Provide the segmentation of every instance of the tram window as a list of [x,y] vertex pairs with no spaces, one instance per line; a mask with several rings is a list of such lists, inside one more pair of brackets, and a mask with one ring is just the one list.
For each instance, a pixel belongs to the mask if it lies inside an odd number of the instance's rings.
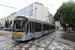
[[30,33],[31,31],[31,26],[32,26],[30,21]]
[[52,28],[53,30],[53,25]]
[[35,23],[35,32],[41,31],[42,30],[41,27],[41,23]]
[[53,28],[54,30],[54,25]]
[[49,24],[48,26],[48,31],[49,29]]
[[23,31],[25,31],[25,21],[23,21]]
[[52,28],[53,30],[53,25]]
[[54,25],[53,28],[54,30]]
[[54,25],[53,28],[54,30]]
[[46,30],[49,30],[49,25],[46,25]]
[[26,19],[26,23],[28,20],[29,19]]
[[55,30],[55,25],[54,28]]
[[28,32],[29,26],[29,22],[28,21],[27,28],[26,35]]
[[49,31],[50,29],[50,24],[49,26]]
[[52,26],[51,24],[51,28],[52,30]]
[[46,28],[46,25],[44,23],[43,25],[43,29],[45,32]]
[[50,24],[50,28],[51,30],[51,26]]
[[32,22],[32,28],[31,32],[34,32],[34,22]]
[[51,28],[53,29],[53,25]]

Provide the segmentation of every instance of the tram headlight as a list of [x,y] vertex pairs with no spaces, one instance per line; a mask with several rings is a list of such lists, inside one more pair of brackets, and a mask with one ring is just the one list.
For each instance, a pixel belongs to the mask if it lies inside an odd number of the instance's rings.
[[22,34],[25,35],[25,33]]

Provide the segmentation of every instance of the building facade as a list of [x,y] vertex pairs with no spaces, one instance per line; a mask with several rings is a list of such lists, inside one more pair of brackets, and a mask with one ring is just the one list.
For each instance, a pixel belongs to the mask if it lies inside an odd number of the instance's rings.
[[47,19],[48,13],[48,8],[43,5],[43,4],[35,2],[36,3],[33,3],[26,7],[18,11],[17,11],[15,16],[23,15],[24,16],[36,18],[41,20],[44,21],[49,22],[45,19]]
[[13,27],[13,23],[15,16],[16,12],[14,13],[12,13],[9,18],[9,22],[11,29]]
[[60,21],[55,21],[55,26],[61,27]]
[[6,17],[2,19],[3,28],[4,26],[5,28],[5,20],[6,22],[8,17]]
[[2,23],[4,28],[5,26],[5,21],[7,21],[8,19],[9,23],[9,26],[12,27],[13,26],[13,22],[15,17],[16,12],[14,13],[13,13],[6,17],[2,19]]
[[50,12],[49,15],[49,23],[53,24],[54,26],[55,24],[55,19],[54,19],[52,14]]
[[23,16],[36,18],[42,21],[45,21],[52,24],[53,25],[55,25],[55,21],[51,13],[49,13],[48,8],[43,5],[43,4],[36,2],[34,3],[33,3],[26,7],[20,10],[9,15],[9,16],[2,19],[2,23],[5,28],[5,21],[9,20],[10,27],[13,27],[13,22],[15,17],[18,16]]
[[2,20],[1,18],[0,21],[0,27],[3,27]]

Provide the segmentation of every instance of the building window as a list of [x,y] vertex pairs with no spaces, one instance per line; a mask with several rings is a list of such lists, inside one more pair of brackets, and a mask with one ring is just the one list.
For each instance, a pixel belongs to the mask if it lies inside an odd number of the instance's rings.
[[30,12],[30,16],[33,16],[33,10],[30,10],[32,11],[28,11]]
[[24,12],[28,9],[26,8],[28,7],[24,8]]
[[33,9],[33,5],[32,5],[27,8],[29,9]]

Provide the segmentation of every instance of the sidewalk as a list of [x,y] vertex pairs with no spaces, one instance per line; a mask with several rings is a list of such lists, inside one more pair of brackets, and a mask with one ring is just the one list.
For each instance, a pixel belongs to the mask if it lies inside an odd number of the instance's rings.
[[[57,37],[54,39],[63,43],[71,46],[75,46],[75,42],[72,41],[61,37],[63,37],[63,34],[69,34],[63,31],[56,31],[53,33],[52,34]],[[64,36],[67,38],[67,35]],[[75,37],[75,36],[74,35],[74,37]]]
[[6,40],[11,38],[11,36],[9,35],[3,35],[5,36],[0,36],[0,41]]
[[0,33],[1,37],[3,35],[8,35],[6,34]]

